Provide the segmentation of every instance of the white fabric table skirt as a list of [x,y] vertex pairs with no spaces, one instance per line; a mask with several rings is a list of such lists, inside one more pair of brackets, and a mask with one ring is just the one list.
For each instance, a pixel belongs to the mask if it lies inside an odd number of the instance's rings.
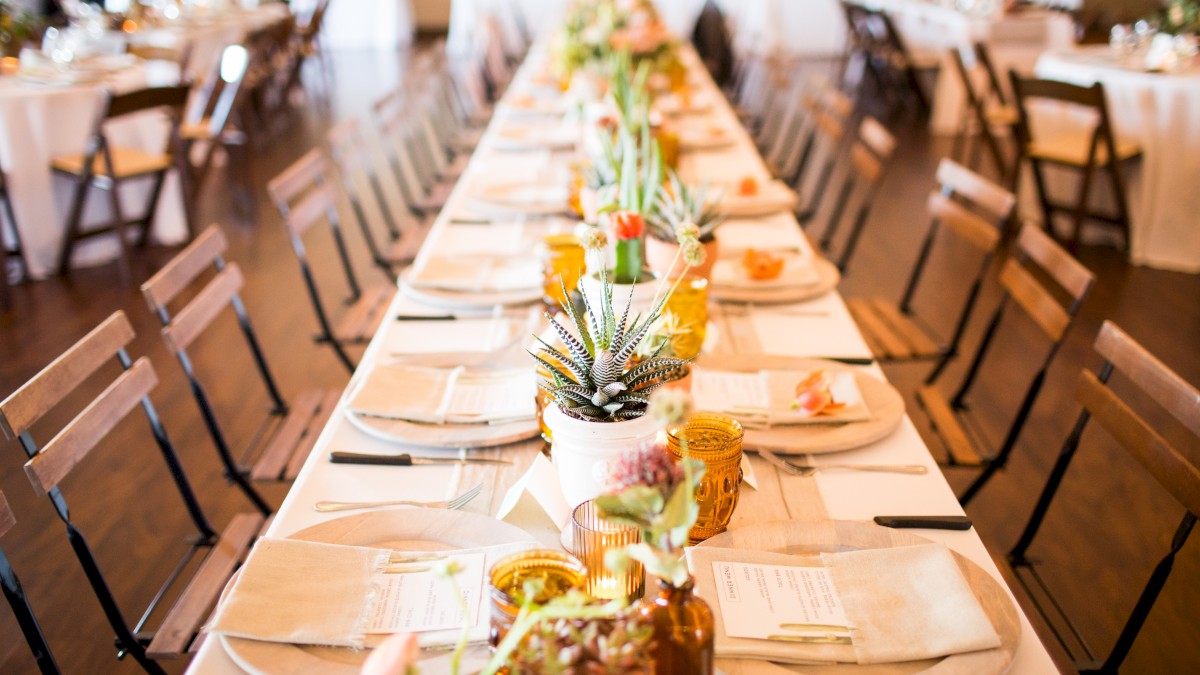
[[[280,537],[345,515],[314,512],[312,504],[320,499],[444,499],[470,486],[461,466],[400,468],[331,464],[326,457],[332,448],[369,452],[394,452],[397,447],[358,431],[339,410],[330,419],[275,518],[268,534]],[[911,422],[907,420],[889,438],[857,450],[837,454],[836,460],[870,463],[921,463],[930,469],[924,476],[898,476],[893,474],[823,473],[814,477],[826,509],[831,518],[866,520],[878,514],[962,514],[961,507]],[[510,123],[502,105],[427,239],[415,265],[438,252],[452,218],[479,218],[482,214],[472,207],[472,194],[495,181],[539,176],[548,181],[564,180],[566,156],[534,152],[504,152],[498,145],[498,130]],[[813,317],[766,314],[754,317],[765,351],[802,356],[830,354],[831,343],[844,356],[871,355],[839,294],[832,293],[799,306]],[[709,114],[692,121],[701,127],[721,126],[737,141],[723,150],[685,155],[681,172],[735,181],[745,176],[766,177],[767,171],[750,138],[709,79],[707,93],[719,102]],[[385,320],[371,342],[352,381],[393,352],[428,348],[427,339],[398,322]],[[1058,672],[1022,613],[1022,637],[1011,672],[1022,675]],[[920,535],[946,544],[1000,579],[999,573],[976,532],[922,531]],[[189,673],[230,675],[241,672],[217,640],[207,640],[189,667]],[[559,533],[546,516],[535,509],[517,509],[505,519],[531,533],[547,546],[558,546]],[[779,510],[767,513],[753,509],[755,493],[744,498],[732,525],[780,518]],[[494,513],[507,486],[486,482],[484,494],[467,508]],[[542,68],[537,48],[510,88],[510,95],[521,95],[523,81]],[[780,231],[799,248],[809,250],[809,242],[790,216],[783,216]],[[439,313],[398,293],[388,315],[418,311]],[[775,469],[754,459],[758,481],[778,480]],[[736,225],[727,225],[722,237],[737,243]],[[808,321],[801,329],[787,322]],[[882,378],[882,370],[872,366],[871,371]],[[788,340],[765,339],[787,335]]]
[[[1046,54],[1036,63],[1037,76],[1087,86],[1099,81],[1103,84],[1116,135],[1139,143],[1144,153],[1141,160],[1123,165],[1131,222],[1130,260],[1135,264],[1191,273],[1200,273],[1200,226],[1196,218],[1200,211],[1200,116],[1200,66],[1173,74],[1151,73],[1124,67],[1115,60],[1106,45]],[[1073,177],[1051,176],[1049,188],[1052,193],[1073,203],[1078,180]],[[1043,129],[1072,123],[1067,111],[1041,108],[1034,122]],[[1111,205],[1108,175],[1097,172],[1092,194],[1100,193],[1095,205],[1104,209]],[[1032,183],[1028,178],[1022,187],[1028,215],[1040,215]]]
[[189,75],[197,78],[208,72],[226,45],[242,43],[248,33],[266,27],[288,15],[289,9],[286,4],[271,2],[254,8],[216,16],[209,22],[189,23],[143,29],[129,35],[128,39],[131,44],[165,47],[175,47],[187,44],[191,46]]
[[[104,98],[104,83],[65,86],[48,86],[23,83],[15,76],[0,77],[0,165],[7,175],[12,204],[31,277],[38,279],[57,273],[57,262],[74,184],[70,180],[53,175],[50,164],[53,157],[83,152]],[[160,113],[149,113],[108,125],[110,143],[155,152],[164,150],[168,126]],[[165,244],[176,244],[186,240],[187,232],[179,179],[172,170],[163,188],[152,230],[153,240]],[[116,91],[127,91],[153,84],[172,84],[178,80],[177,68],[159,68],[162,64],[148,64],[120,73],[108,82]],[[149,193],[148,180],[128,182],[120,191],[121,207],[127,220],[142,215]],[[75,255],[76,264],[109,260],[116,253],[116,242],[104,238],[81,243]],[[85,215],[84,223],[103,223],[112,219],[106,193],[93,189]],[[12,224],[5,222],[4,229],[7,238]]]

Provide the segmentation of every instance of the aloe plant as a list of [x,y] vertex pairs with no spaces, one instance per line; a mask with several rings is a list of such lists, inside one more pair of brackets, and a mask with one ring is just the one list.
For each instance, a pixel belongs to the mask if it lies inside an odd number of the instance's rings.
[[711,191],[707,184],[699,186],[688,186],[681,181],[674,170],[668,172],[670,186],[670,190],[660,190],[653,210],[647,217],[647,224],[652,235],[661,240],[676,243],[680,227],[686,223],[693,223],[698,230],[698,239],[704,243],[712,242],[717,227],[725,220],[718,208],[717,201],[709,198]]
[[576,335],[555,318],[547,314],[550,324],[565,346],[560,350],[538,337],[541,347],[530,355],[551,374],[538,383],[566,416],[587,421],[606,422],[639,418],[644,414],[649,403],[648,395],[664,384],[682,378],[688,360],[660,356],[663,346],[631,367],[630,362],[638,346],[645,338],[662,311],[665,298],[659,300],[645,317],[636,316],[629,322],[629,302],[618,321],[612,302],[613,286],[602,272],[602,291],[599,305],[594,307],[584,293],[584,314],[579,313],[569,302],[562,303],[562,308],[575,327]]

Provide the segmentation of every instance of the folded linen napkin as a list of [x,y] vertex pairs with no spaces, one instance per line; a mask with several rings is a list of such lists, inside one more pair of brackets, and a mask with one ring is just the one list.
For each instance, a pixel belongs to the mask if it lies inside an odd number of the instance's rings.
[[434,252],[441,257],[448,257],[464,255],[475,256],[518,256],[527,252],[531,246],[525,239],[526,223],[519,222],[498,222],[486,225],[466,224],[450,224],[442,229],[436,241],[432,242]]
[[[925,545],[831,553],[803,557],[780,553],[702,547],[687,548],[687,562],[695,580],[698,595],[708,600],[714,611],[716,628],[715,652],[718,657],[757,659],[788,663],[820,663],[837,662],[871,664],[921,660],[1000,647],[1000,637],[964,577],[952,553],[942,544]],[[765,565],[827,568],[846,617],[852,644],[826,644],[729,637],[719,602],[719,590],[713,570],[714,562]]]
[[847,371],[828,371],[828,390],[837,408],[815,414],[793,403],[797,399],[796,388],[798,384],[809,379],[813,372],[790,370],[765,370],[754,373],[732,372],[694,366],[692,390],[696,408],[729,414],[749,427],[753,427],[860,422],[871,419],[871,414],[858,388],[854,373]]
[[349,403],[350,410],[363,415],[416,422],[461,424],[482,423],[527,419],[535,417],[536,373],[528,368],[493,369],[437,368],[400,363],[376,365],[368,372]]
[[777,250],[771,252],[783,259],[783,268],[779,275],[772,279],[759,280],[751,278],[740,258],[729,257],[718,260],[713,269],[712,282],[714,286],[735,289],[777,289],[812,286],[819,283],[821,279],[815,267],[811,256],[791,251]]
[[543,282],[541,265],[538,261],[514,256],[486,256],[452,255],[448,256],[431,256],[410,276],[409,283],[415,288],[472,293],[509,291],[541,288]]
[[256,543],[228,594],[218,607],[207,632],[272,642],[363,648],[371,602],[379,586],[376,574],[384,570],[391,554],[389,550],[318,543],[286,539],[263,538]]

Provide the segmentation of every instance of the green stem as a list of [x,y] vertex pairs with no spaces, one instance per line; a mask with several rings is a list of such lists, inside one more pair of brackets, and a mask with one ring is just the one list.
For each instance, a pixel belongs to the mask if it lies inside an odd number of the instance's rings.
[[630,284],[637,283],[641,274],[643,262],[642,243],[640,239],[617,240],[616,247],[616,257],[614,271],[614,282],[624,284]]
[[459,608],[463,615],[464,625],[453,653],[451,663],[451,672],[456,675],[460,672],[460,665],[462,656],[467,646],[469,634],[472,627],[470,619],[470,610],[455,576],[451,575],[449,579],[454,593],[458,602]]

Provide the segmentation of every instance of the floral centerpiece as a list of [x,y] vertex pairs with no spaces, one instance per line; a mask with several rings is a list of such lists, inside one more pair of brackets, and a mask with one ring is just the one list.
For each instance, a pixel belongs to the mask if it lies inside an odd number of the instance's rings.
[[1163,32],[1174,35],[1195,34],[1200,33],[1200,3],[1195,0],[1168,0],[1157,19]]
[[675,43],[651,0],[577,0],[569,6],[561,29],[551,40],[552,65],[561,82],[569,82],[574,72],[601,67],[615,51],[627,51],[638,61],[669,64],[674,58]]

